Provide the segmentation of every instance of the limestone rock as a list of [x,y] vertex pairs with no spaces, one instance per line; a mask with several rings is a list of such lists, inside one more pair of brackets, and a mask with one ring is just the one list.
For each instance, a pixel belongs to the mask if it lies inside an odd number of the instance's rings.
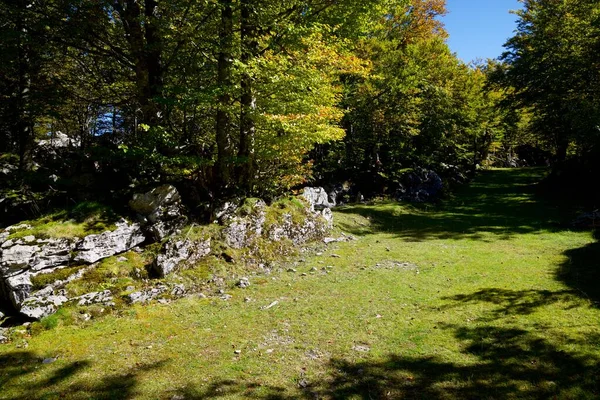
[[59,149],[57,148],[80,147],[80,141],[69,137],[69,136],[59,131],[53,134],[50,138],[46,140],[42,140],[38,141],[38,146],[43,147],[52,148]]
[[250,286],[250,282],[248,278],[246,277],[242,277],[237,283],[236,285],[241,288],[243,289],[248,287]]
[[243,207],[239,208],[234,216],[230,216],[225,222],[226,226],[223,230],[225,241],[232,248],[238,249],[248,245],[256,238],[262,235],[263,231],[263,226],[266,219],[266,206],[265,202],[259,199],[247,199]]
[[38,319],[38,320],[56,312],[59,306],[68,301],[67,297],[60,295],[49,295],[51,296],[29,297],[24,301],[20,309],[20,313],[31,318]]
[[183,208],[180,195],[175,187],[171,185],[163,185],[143,194],[135,194],[129,204],[132,209],[139,214],[144,224],[144,228],[154,240],[159,241],[168,236],[178,233],[187,221]]
[[101,259],[109,257],[126,251],[145,241],[145,238],[141,231],[140,225],[136,223],[129,225],[126,221],[122,220],[116,223],[117,229],[113,231],[109,231],[99,234],[86,236],[83,240],[78,243],[76,247],[77,254],[74,259],[77,262],[93,263]]
[[334,207],[336,204],[334,199],[330,199],[329,195],[325,189],[321,187],[304,187],[302,196],[306,199],[310,206],[311,211]]
[[94,304],[103,304],[107,306],[113,306],[114,304],[112,293],[108,290],[105,290],[101,292],[93,292],[82,295],[71,299],[73,301],[77,302],[77,305],[82,306],[86,306]]
[[[8,247],[3,248],[0,257],[0,275],[5,276],[11,271],[23,269],[29,266],[33,261],[35,254],[40,251],[40,247],[36,245],[25,245],[20,242]],[[7,242],[3,243],[6,245]]]
[[154,299],[160,296],[168,290],[167,286],[163,285],[158,285],[158,286],[144,290],[132,293],[127,296],[131,303],[144,303]]
[[210,238],[204,241],[194,241],[187,239],[171,238],[164,244],[160,254],[157,257],[152,266],[153,271],[159,276],[163,277],[174,271],[180,263],[186,262],[191,264],[210,253]]
[[76,239],[51,239],[47,241],[37,242],[43,245],[42,246],[39,252],[36,253],[30,265],[32,270],[36,271],[40,271],[45,269],[68,264],[71,258],[71,254],[76,245]]
[[24,300],[28,298],[31,292],[33,286],[31,280],[32,273],[26,271],[15,275],[5,278],[2,285],[3,298],[9,301],[16,310],[19,310]]

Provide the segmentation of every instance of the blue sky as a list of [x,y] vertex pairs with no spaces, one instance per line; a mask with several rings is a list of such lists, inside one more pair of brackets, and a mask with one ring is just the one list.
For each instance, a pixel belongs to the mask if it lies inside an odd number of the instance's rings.
[[442,20],[450,36],[447,42],[453,52],[457,53],[458,57],[467,63],[478,58],[485,59],[499,57],[504,50],[502,46],[513,33],[516,27],[516,15],[510,14],[509,10],[519,9],[522,5],[516,0],[447,0],[447,8],[449,12]]

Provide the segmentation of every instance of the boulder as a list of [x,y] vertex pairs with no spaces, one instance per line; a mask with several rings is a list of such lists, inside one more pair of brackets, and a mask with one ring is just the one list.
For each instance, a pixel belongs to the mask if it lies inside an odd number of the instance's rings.
[[33,296],[26,299],[23,303],[20,309],[20,313],[28,317],[39,320],[56,312],[59,306],[68,301],[67,297],[63,295],[50,295],[48,296]]
[[163,185],[143,194],[135,194],[129,204],[132,209],[139,215],[143,223],[144,229],[155,241],[159,241],[167,237],[178,233],[187,221],[179,193],[175,187],[171,185]]
[[22,272],[3,279],[1,286],[2,286],[2,297],[10,303],[16,310],[20,309],[22,304],[30,295],[33,286],[31,279],[32,273],[25,271]]
[[[303,244],[309,241],[319,239],[323,237],[331,227],[332,219],[332,214],[330,209],[325,209],[321,212],[313,213],[307,213],[303,222],[299,224],[294,222],[291,214],[284,214],[282,220],[273,225],[268,228],[267,237],[273,241],[280,241],[283,239],[289,239],[295,245]],[[330,218],[328,221],[325,217]]]
[[42,246],[39,252],[36,253],[30,264],[32,271],[39,271],[59,266],[68,264],[71,258],[71,254],[75,249],[78,238],[68,239],[63,239],[37,240],[38,244]]
[[190,264],[197,261],[210,253],[210,238],[204,241],[193,241],[188,239],[174,238],[170,238],[163,246],[160,253],[157,257],[152,265],[152,270],[160,277],[164,277],[172,272],[183,262]]
[[3,244],[2,251],[0,255],[0,276],[5,276],[12,271],[24,269],[31,265],[34,259],[34,256],[40,251],[40,247],[37,245],[27,245],[20,241],[14,242],[10,240]]
[[60,148],[79,147],[80,145],[80,141],[76,139],[71,138],[67,135],[59,131],[53,134],[47,139],[38,141],[38,146],[42,147],[58,149]]
[[320,210],[324,208],[330,208],[336,206],[335,199],[330,199],[330,196],[324,188],[320,187],[305,187],[302,194],[309,204],[311,211]]
[[117,229],[113,231],[109,231],[99,234],[87,236],[77,244],[75,249],[77,253],[74,259],[76,262],[93,263],[97,261],[129,250],[146,240],[141,230],[140,225],[136,223],[130,225],[126,220],[122,220],[116,223]]
[[425,202],[433,199],[443,190],[443,182],[439,175],[434,171],[423,168],[416,168],[412,171],[408,172],[402,176],[402,182],[396,192],[396,199],[413,202]]
[[225,226],[223,232],[225,242],[232,248],[239,249],[250,244],[253,240],[262,235],[264,225],[266,218],[266,206],[265,202],[259,199],[247,199],[242,207],[237,209],[234,215],[229,215],[224,222]]

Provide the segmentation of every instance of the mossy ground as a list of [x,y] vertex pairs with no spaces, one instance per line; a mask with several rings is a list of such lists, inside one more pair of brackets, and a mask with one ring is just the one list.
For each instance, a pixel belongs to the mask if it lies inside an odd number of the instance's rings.
[[[53,329],[0,346],[0,398],[20,399],[39,398],[109,399],[118,398],[261,398],[265,399],[338,398],[374,399],[389,398],[458,399],[556,398],[593,399],[600,397],[600,245],[589,231],[571,231],[565,223],[573,211],[536,198],[532,184],[542,177],[544,169],[486,171],[453,199],[440,206],[409,206],[390,203],[349,207],[334,212],[338,229],[356,235],[360,240],[330,245],[322,255],[300,256],[295,260],[297,272],[282,272],[254,279],[248,289],[231,289],[231,300],[188,298],[165,305],[134,306],[122,313],[72,325],[49,322]],[[47,357],[58,357],[54,363],[41,364]]]
[[61,210],[44,215],[34,220],[24,221],[20,223],[30,225],[31,229],[22,229],[15,231],[9,235],[8,239],[16,239],[31,235],[37,238],[81,238],[87,235],[101,233],[105,231],[115,229],[114,223],[119,219],[110,207],[94,202],[83,202],[68,210]]

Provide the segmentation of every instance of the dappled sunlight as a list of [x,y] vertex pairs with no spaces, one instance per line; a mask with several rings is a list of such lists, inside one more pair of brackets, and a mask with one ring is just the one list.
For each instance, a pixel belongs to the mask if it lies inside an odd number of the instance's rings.
[[[483,171],[473,184],[462,189],[454,198],[436,206],[422,206],[420,210],[412,206],[407,206],[410,212],[400,213],[390,203],[373,206],[358,205],[341,208],[337,211],[344,214],[358,214],[370,220],[370,233],[383,232],[394,234],[407,241],[418,241],[430,239],[483,239],[486,234],[496,235],[500,239],[505,240],[515,235],[547,231],[552,232],[564,229],[560,210],[535,194],[535,185],[546,173],[545,169],[532,168],[512,171],[506,170]],[[358,235],[369,233],[362,229],[355,229],[350,225],[341,223],[340,227]]]

